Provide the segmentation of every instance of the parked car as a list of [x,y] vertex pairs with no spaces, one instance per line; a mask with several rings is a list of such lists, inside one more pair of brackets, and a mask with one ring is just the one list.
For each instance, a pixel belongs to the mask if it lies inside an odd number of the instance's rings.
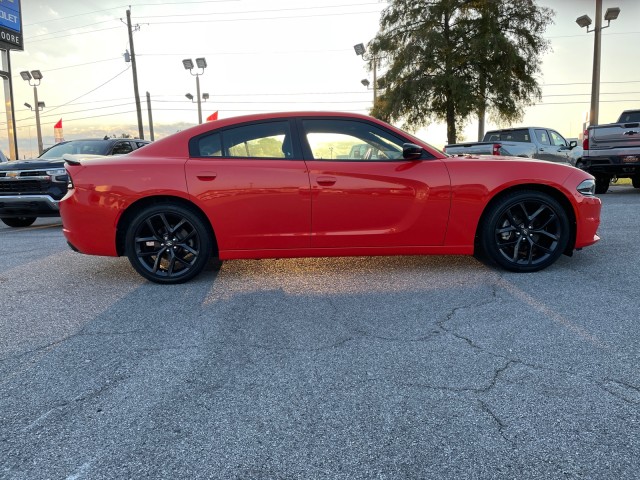
[[10,227],[23,227],[31,225],[39,217],[50,217],[59,215],[58,203],[67,191],[67,175],[62,158],[64,154],[78,154],[99,156],[127,154],[149,143],[148,141],[137,139],[107,139],[95,139],[73,140],[59,143],[45,150],[37,159],[17,161],[0,164],[0,220]]
[[[63,231],[72,249],[86,254],[128,257],[133,267],[144,277],[160,284],[185,282],[201,272],[211,257],[226,259],[319,256],[427,254],[482,254],[506,270],[529,272],[547,268],[562,254],[596,243],[601,204],[593,193],[594,177],[568,165],[518,158],[451,157],[387,123],[363,115],[318,112],[265,114],[231,118],[192,127],[155,142],[121,160],[67,158],[70,190],[60,203]],[[334,144],[348,151],[357,151],[358,158],[337,158],[329,152]],[[378,158],[374,159],[349,145],[367,144]]]
[[640,188],[640,110],[626,110],[621,114],[616,123],[590,126],[585,133],[583,144],[583,155],[576,162],[577,167],[593,175],[596,180],[596,194],[602,194],[606,193],[613,177],[620,178],[631,178],[634,188]]
[[512,128],[488,131],[485,135],[482,142],[471,142],[445,145],[444,152],[453,155],[462,155],[466,154],[481,155],[500,155],[524,157],[559,162],[564,162],[575,165],[576,157],[574,150],[577,146],[578,141],[568,141],[556,131],[545,127],[527,127],[523,128]]

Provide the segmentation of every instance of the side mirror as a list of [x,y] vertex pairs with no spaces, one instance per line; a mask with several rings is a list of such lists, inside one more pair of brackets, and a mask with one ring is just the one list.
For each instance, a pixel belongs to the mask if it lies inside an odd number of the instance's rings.
[[572,149],[576,147],[577,145],[577,141],[573,140],[569,142],[569,148]]
[[403,159],[414,160],[418,159],[422,156],[423,148],[415,144],[409,143],[403,143]]

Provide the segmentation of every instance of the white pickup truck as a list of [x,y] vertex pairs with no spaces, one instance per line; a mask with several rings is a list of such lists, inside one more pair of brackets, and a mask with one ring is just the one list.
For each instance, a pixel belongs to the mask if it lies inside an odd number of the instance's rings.
[[472,142],[446,145],[443,150],[450,155],[504,155],[539,159],[557,162],[575,164],[576,159],[582,156],[581,148],[577,146],[577,141],[567,141],[564,137],[554,130],[542,127],[524,127],[520,128],[512,128],[488,131],[485,135],[482,142]]
[[606,193],[612,178],[631,178],[634,188],[640,188],[640,110],[627,110],[621,113],[617,123],[591,126],[587,129],[583,142],[583,156],[576,161],[576,167],[586,171],[594,176],[596,180],[596,194]]

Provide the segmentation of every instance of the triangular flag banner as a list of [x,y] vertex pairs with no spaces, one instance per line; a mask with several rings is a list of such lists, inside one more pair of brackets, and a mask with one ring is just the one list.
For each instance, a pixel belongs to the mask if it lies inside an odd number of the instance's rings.
[[218,111],[215,112],[206,118],[207,121],[214,121],[218,119]]
[[54,133],[55,143],[59,143],[63,141],[64,141],[62,126],[62,119],[60,119],[54,126]]

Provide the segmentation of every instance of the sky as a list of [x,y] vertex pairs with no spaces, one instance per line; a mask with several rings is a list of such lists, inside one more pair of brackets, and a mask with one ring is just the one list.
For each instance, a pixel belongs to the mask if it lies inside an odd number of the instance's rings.
[[[10,52],[19,158],[38,156],[35,113],[24,106],[24,102],[34,104],[33,88],[19,76],[21,71],[41,70],[43,78],[38,88],[38,100],[46,102],[40,118],[44,147],[54,144],[54,124],[62,118],[64,138],[68,139],[138,134],[131,63],[125,62],[124,51],[130,50],[125,14],[130,8],[145,139],[150,139],[146,91],[150,94],[155,138],[160,138],[198,123],[197,106],[185,97],[188,92],[196,97],[196,77],[183,67],[182,59],[204,57],[208,66],[199,77],[201,92],[210,94],[202,104],[203,118],[218,110],[220,119],[254,112],[324,110],[369,113],[374,94],[360,83],[365,77],[372,81],[364,60],[355,54],[353,45],[370,41],[379,29],[379,19],[387,1],[371,0],[189,0],[181,1],[133,0],[126,5],[117,0],[21,0],[25,51]],[[590,104],[594,35],[579,27],[574,20],[585,13],[595,19],[595,0],[537,0],[538,5],[553,8],[556,16],[544,35],[551,43],[551,50],[543,57],[541,81],[543,101],[527,108],[522,120],[507,126],[542,126],[552,128],[569,138],[579,137]],[[614,122],[623,109],[640,108],[640,64],[637,46],[640,42],[640,0],[603,0],[603,12],[610,7],[620,7],[620,17],[602,32],[600,123]],[[416,132],[417,136],[440,149],[446,142],[446,127],[434,123]],[[6,111],[0,111],[0,149],[9,154]],[[471,118],[462,134],[464,140],[475,141],[478,124]],[[487,129],[497,127],[489,121]]]

